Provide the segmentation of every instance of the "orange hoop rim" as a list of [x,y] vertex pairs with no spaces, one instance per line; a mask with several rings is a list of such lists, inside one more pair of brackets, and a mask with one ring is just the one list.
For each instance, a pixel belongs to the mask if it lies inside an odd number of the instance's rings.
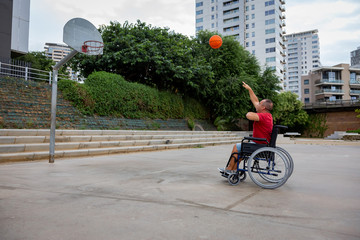
[[[84,42],[82,46],[82,52],[86,53],[91,52],[98,52],[104,47],[104,43],[99,41],[93,40],[88,40]],[[92,45],[91,43],[95,44],[96,45]]]

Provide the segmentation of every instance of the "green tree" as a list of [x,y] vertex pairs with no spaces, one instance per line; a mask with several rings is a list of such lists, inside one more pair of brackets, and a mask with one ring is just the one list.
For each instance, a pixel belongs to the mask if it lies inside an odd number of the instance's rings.
[[[44,51],[34,51],[26,54],[15,59],[31,63],[31,68],[46,71],[52,71],[53,67],[56,63],[51,59],[47,58]],[[65,64],[59,71],[60,74],[69,75],[69,74],[66,67],[69,64]],[[38,78],[44,77],[42,78],[48,79],[45,76],[33,75]]]
[[45,52],[38,51],[34,51],[26,54],[17,58],[19,60],[32,63],[31,64],[31,68],[47,71],[51,71],[52,70],[52,66],[55,64],[53,60],[46,57]]
[[297,99],[297,95],[288,91],[280,93],[275,99],[273,115],[274,121],[278,124],[289,126],[289,130],[303,131],[308,122],[309,117],[307,113],[302,109],[303,105],[301,101]]
[[130,24],[126,22],[122,25],[117,22],[110,22],[110,25],[100,27],[104,43],[103,57],[80,55],[74,57],[73,64],[80,69],[85,77],[94,71],[104,71],[122,75],[127,81],[138,82],[163,90],[167,90],[185,93],[194,89],[199,88],[199,85],[190,83],[192,79],[200,79],[204,80],[209,78],[211,74],[208,68],[201,59],[195,59],[192,46],[194,41],[183,35],[172,32],[167,28],[163,28],[153,27],[142,22],[138,21],[134,24]]
[[213,119],[217,117],[223,118],[230,122],[238,118],[244,118],[247,111],[253,108],[247,92],[242,86],[243,81],[249,84],[256,92],[259,98],[275,98],[279,81],[273,71],[266,69],[263,73],[256,58],[242,47],[234,37],[223,37],[223,45],[218,49],[212,49],[208,42],[210,37],[217,33],[206,31],[199,32],[195,38],[190,38],[170,31],[166,28],[157,28],[139,21],[134,24],[113,22],[100,28],[104,42],[104,52],[102,56],[89,56],[79,54],[73,58],[72,65],[82,71],[83,75],[87,76],[94,71],[103,71],[120,74],[128,81],[142,83],[159,89],[173,92],[183,95],[192,97],[200,101],[211,111]]
[[203,57],[210,64],[214,78],[207,87],[202,87],[209,90],[205,96],[205,101],[212,111],[215,116],[224,119],[229,123],[238,118],[244,118],[246,113],[253,109],[248,93],[242,86],[243,81],[250,85],[254,90],[259,98],[268,98],[273,99],[277,94],[276,90],[280,89],[278,85],[279,83],[278,77],[273,73],[275,72],[267,68],[262,74],[261,68],[255,57],[247,51],[232,37],[223,37],[223,45],[218,49],[211,49],[208,43],[209,38],[216,33],[213,32],[203,31],[198,33],[196,41],[199,43],[197,53]]

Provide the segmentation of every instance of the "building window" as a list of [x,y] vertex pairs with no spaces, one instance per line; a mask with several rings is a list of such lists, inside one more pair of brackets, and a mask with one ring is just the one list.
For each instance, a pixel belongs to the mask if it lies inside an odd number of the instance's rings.
[[252,37],[255,37],[255,32],[252,32]]
[[198,18],[197,20],[196,18],[196,23],[200,23],[203,22],[203,18]]
[[309,79],[305,79],[304,81],[304,85],[309,85]]
[[252,28],[255,28],[255,23],[252,23]]
[[350,73],[350,80],[351,82],[355,82],[356,80],[356,73]]
[[249,29],[249,24],[246,24],[246,29]]
[[252,19],[255,19],[255,14],[251,14]]
[[311,102],[310,101],[310,99],[308,98],[304,98],[304,102],[307,103]]
[[246,42],[245,46],[246,44],[246,47],[249,47],[249,42]]
[[251,5],[251,10],[255,10],[255,5]]
[[273,9],[271,10],[269,10],[265,11],[265,16],[266,16],[270,15],[275,14],[275,10]]
[[309,94],[309,89],[307,88],[305,89],[304,90],[304,94]]
[[196,2],[196,7],[198,7],[203,6],[203,2],[198,2],[197,4]]
[[272,1],[266,1],[265,3],[265,7],[268,6],[274,5],[274,0],[270,0]]
[[200,15],[203,14],[203,10],[198,10],[200,11],[196,11],[196,15]]
[[255,41],[252,41],[252,46],[255,46]]
[[265,30],[265,34],[270,34],[275,33],[275,28],[270,28],[272,29],[267,29]]
[[203,30],[203,26],[198,26],[200,27],[196,27],[196,31],[200,31]]
[[270,57],[266,58],[266,60],[267,64],[269,62],[275,62],[276,60],[276,58],[274,57]]
[[268,53],[275,52],[275,50],[276,52],[275,47],[271,47],[273,48],[266,48],[266,53]]
[[265,25],[268,25],[276,23],[275,22],[275,18],[271,19],[265,20]]
[[269,38],[265,40],[265,42],[266,44],[275,42],[275,38]]

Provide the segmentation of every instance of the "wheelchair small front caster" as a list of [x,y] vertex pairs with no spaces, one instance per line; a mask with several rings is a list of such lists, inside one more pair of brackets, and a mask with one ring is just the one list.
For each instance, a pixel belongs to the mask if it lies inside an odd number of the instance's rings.
[[240,171],[239,173],[239,177],[241,182],[245,180],[247,176],[245,171]]
[[234,186],[239,184],[240,180],[240,177],[238,173],[232,173],[234,174],[229,174],[228,179],[229,184]]

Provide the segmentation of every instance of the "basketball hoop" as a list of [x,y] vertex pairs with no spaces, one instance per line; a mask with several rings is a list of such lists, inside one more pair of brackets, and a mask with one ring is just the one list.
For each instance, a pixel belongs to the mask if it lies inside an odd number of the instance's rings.
[[104,48],[104,43],[99,41],[93,40],[89,40],[84,42],[81,49],[83,53],[89,54],[90,55],[94,55],[101,54],[102,52],[103,46]]

